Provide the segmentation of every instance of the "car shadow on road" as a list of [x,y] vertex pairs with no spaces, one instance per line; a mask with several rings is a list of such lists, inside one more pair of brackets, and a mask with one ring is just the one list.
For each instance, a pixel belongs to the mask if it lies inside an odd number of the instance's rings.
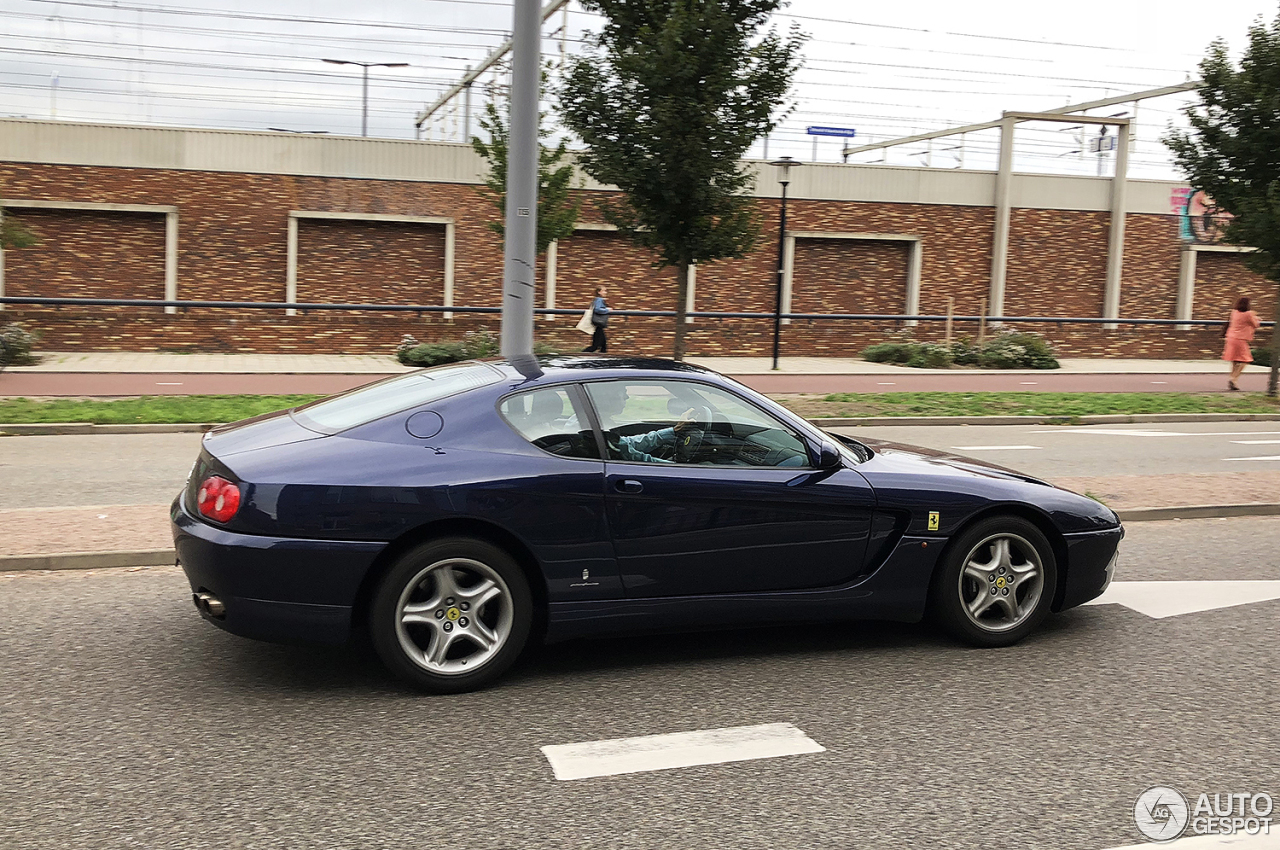
[[[596,637],[531,647],[496,687],[536,684],[569,676],[724,662],[753,662],[838,655],[883,657],[925,654],[931,655],[988,651],[965,646],[926,623],[864,622],[811,623],[804,626],[771,626],[684,633],[668,633]],[[252,690],[267,688],[299,693],[360,692],[370,695],[402,695],[415,692],[391,677],[367,643],[337,647],[259,643],[223,634],[209,634],[211,644],[200,650],[201,664],[227,685],[232,682]],[[1076,641],[1081,631],[1093,631],[1091,618],[1070,612],[1050,617],[1018,646],[1033,646]]]

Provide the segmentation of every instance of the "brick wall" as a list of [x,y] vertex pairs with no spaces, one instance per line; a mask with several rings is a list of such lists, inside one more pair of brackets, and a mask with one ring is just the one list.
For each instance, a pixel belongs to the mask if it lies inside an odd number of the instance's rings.
[[[178,298],[281,301],[285,294],[288,213],[292,210],[444,217],[456,221],[455,305],[496,306],[501,302],[502,244],[488,226],[495,212],[474,186],[404,181],[4,163],[0,171],[7,198],[171,205],[179,207]],[[498,328],[498,317],[460,314],[450,323],[435,315],[309,313],[286,318],[281,311],[190,311],[173,315],[131,308],[8,309],[5,319],[21,319],[40,332],[47,349],[376,352],[390,350],[405,332],[423,339],[451,338],[477,326]],[[7,294],[162,297],[164,221],[161,215],[19,210],[9,211],[43,238],[38,247],[5,252]],[[443,226],[435,225],[302,219],[299,230],[298,300],[439,303],[443,284]],[[788,204],[788,228],[798,232],[881,233],[915,236],[922,240],[921,313],[943,314],[951,297],[958,314],[975,314],[988,291],[994,211],[980,207],[801,200]],[[1109,218],[1106,213],[1019,209],[1012,214],[1006,309],[1011,314],[1098,316],[1101,308]],[[900,242],[801,238],[797,243],[793,306],[796,310],[898,312],[904,304],[908,245]],[[653,255],[609,231],[580,231],[559,245],[557,307],[586,308],[596,284],[606,284],[614,308],[674,309],[676,271],[656,268]],[[1129,216],[1121,315],[1133,317],[1173,317],[1180,246],[1172,216]],[[759,201],[763,232],[748,256],[699,266],[695,306],[705,310],[772,311],[775,297],[778,202]],[[1218,356],[1221,340],[1214,331],[1037,325],[1066,355]],[[1201,253],[1197,278],[1196,317],[1221,317],[1242,285],[1269,318],[1275,289],[1245,270],[1239,254]],[[799,320],[783,328],[784,353],[850,355],[900,329],[895,323],[845,323]],[[700,319],[690,325],[689,350],[695,354],[764,354],[770,350],[773,321]],[[672,320],[665,318],[617,319],[610,327],[611,352],[670,353]],[[587,341],[568,317],[537,323],[538,337],[574,350]],[[914,333],[920,339],[941,339],[943,325],[923,323]],[[975,335],[976,326],[957,324],[957,335]]]
[[445,226],[437,224],[300,219],[298,227],[297,301],[321,303],[443,304],[444,278]]

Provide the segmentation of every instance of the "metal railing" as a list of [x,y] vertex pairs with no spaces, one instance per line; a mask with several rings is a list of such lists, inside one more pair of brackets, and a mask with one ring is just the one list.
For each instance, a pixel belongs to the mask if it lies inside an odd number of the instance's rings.
[[[359,312],[501,314],[501,307],[364,304],[133,299],[7,296],[0,298],[0,304],[43,306],[122,306],[152,308],[205,309],[254,309],[310,311],[340,311]],[[1225,320],[1130,318],[1003,316],[826,313],[805,313],[790,312],[781,314],[781,319],[832,321],[897,321],[987,323],[1031,323],[1052,324],[1221,327],[1229,323]],[[688,311],[689,318],[729,318],[774,319],[774,312],[732,311]],[[675,317],[675,310],[615,310],[610,311],[610,317]],[[551,308],[535,308],[535,314],[577,316],[583,314],[581,309]],[[1263,321],[1261,326],[1272,327],[1276,322]]]

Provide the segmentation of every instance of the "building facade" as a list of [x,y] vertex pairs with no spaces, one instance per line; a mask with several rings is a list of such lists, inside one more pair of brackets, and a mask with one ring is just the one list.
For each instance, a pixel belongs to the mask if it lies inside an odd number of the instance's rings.
[[[38,237],[37,245],[3,252],[0,295],[439,306],[458,308],[444,313],[8,305],[2,315],[39,331],[45,349],[363,353],[390,351],[405,333],[424,341],[458,337],[470,328],[498,328],[497,315],[467,313],[460,308],[500,306],[503,245],[488,225],[498,214],[480,190],[484,164],[468,146],[440,143],[0,119],[0,207]],[[991,301],[995,176],[991,172],[814,163],[792,171],[784,255],[784,312],[976,316]],[[1103,317],[1112,197],[1110,179],[1014,174],[1003,315],[1049,317]],[[1129,180],[1118,317],[1222,320],[1238,295],[1248,295],[1265,318],[1274,312],[1274,287],[1246,268],[1239,250],[1187,241],[1177,205],[1188,187],[1176,183]],[[606,284],[615,309],[673,310],[677,275],[602,223],[594,202],[610,191],[584,178],[580,191],[585,201],[579,231],[540,258],[540,306],[585,309],[596,285]],[[694,310],[772,313],[776,297],[779,189],[771,167],[753,161],[762,231],[756,249],[743,259],[713,262],[697,268]],[[1212,357],[1221,352],[1218,329],[1044,323],[1016,326],[1043,333],[1067,356]],[[782,329],[783,354],[849,356],[893,333],[939,340],[943,323],[796,318]],[[764,354],[772,344],[771,318],[697,318],[690,324],[690,354]],[[668,354],[673,318],[631,317],[611,324],[611,351]],[[585,344],[572,316],[539,318],[536,336],[569,351]],[[956,322],[956,336],[975,336],[976,322]]]

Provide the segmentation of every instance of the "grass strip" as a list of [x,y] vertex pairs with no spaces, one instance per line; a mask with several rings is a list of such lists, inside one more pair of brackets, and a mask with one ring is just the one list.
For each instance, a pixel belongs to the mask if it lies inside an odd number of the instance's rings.
[[984,415],[1071,416],[1118,414],[1201,413],[1280,413],[1280,404],[1260,393],[1180,393],[1176,392],[1122,393],[984,392],[898,392],[869,394],[838,393],[821,396],[790,396],[777,399],[807,417],[925,416],[980,416]]
[[[1069,417],[1100,414],[1188,413],[1280,413],[1280,404],[1259,393],[1059,393],[1037,392],[902,392],[869,394],[839,393],[824,396],[780,395],[774,398],[805,417],[936,416],[1026,415]],[[321,396],[309,395],[211,395],[203,396],[156,396],[111,400],[38,400],[19,398],[0,399],[0,423],[184,424],[229,422],[306,403]]]
[[154,396],[109,400],[36,400],[21,398],[0,399],[0,424],[58,423],[129,424],[176,424],[229,422],[307,403],[322,396],[311,395],[196,395],[192,396]]

